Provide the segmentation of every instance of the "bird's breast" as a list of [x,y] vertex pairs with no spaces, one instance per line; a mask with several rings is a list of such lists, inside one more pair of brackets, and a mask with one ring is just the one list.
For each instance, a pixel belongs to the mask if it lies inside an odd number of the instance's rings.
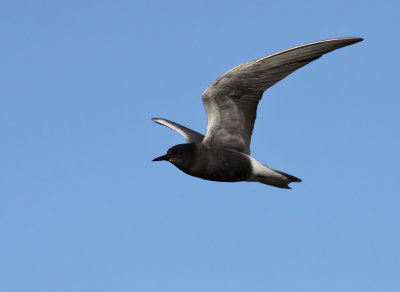
[[251,175],[251,164],[248,158],[240,152],[226,149],[209,149],[205,148],[198,152],[195,164],[193,166],[191,175],[199,177],[207,180],[227,182],[246,181]]

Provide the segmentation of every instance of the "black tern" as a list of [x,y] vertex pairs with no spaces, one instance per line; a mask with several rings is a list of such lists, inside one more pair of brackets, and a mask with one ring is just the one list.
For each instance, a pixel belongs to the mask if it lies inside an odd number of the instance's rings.
[[241,181],[258,182],[280,188],[290,189],[288,184],[292,182],[301,182],[301,179],[283,172],[275,170],[261,163],[250,156],[250,145],[258,104],[266,90],[293,72],[309,63],[334,50],[362,41],[362,38],[338,38],[306,44],[289,49],[237,66],[221,76],[208,87],[202,95],[202,99],[207,115],[208,123],[205,136],[179,124],[165,119],[157,118],[151,119],[155,122],[168,127],[178,132],[185,138],[187,143],[174,146],[168,150],[166,154],[152,160],[155,161],[167,160],[187,174],[207,180],[226,182],[236,182]]

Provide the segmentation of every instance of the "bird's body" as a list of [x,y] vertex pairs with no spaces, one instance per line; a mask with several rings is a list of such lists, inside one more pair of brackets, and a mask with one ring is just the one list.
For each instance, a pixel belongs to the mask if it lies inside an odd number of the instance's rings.
[[226,182],[244,181],[250,179],[251,166],[245,154],[232,150],[223,148],[221,149],[208,147],[202,143],[197,143],[192,145],[195,147],[195,154],[187,160],[193,159],[193,163],[187,168],[181,168],[178,163],[176,166],[186,173],[190,175],[202,178],[208,180]]
[[343,38],[312,43],[287,50],[238,66],[229,71],[216,80],[203,94],[202,99],[207,112],[208,122],[206,136],[166,119],[154,118],[153,121],[171,128],[184,136],[188,143],[174,146],[168,150],[167,154],[154,159],[153,161],[167,160],[187,174],[207,180],[227,182],[248,181],[254,181],[282,188],[291,188],[287,185],[292,182],[302,182],[299,178],[270,168],[250,156],[250,143],[258,104],[265,90],[291,73],[323,55],[333,50],[361,41],[361,38]]
[[[272,169],[262,164],[250,156],[239,151],[223,148],[211,148],[201,143],[180,144],[173,147],[168,155],[168,160],[184,172],[190,175],[204,179],[213,181],[228,182],[251,181],[256,181],[283,188],[288,188],[288,183],[293,182],[300,182],[301,180],[292,176]],[[182,159],[177,158],[182,155]]]

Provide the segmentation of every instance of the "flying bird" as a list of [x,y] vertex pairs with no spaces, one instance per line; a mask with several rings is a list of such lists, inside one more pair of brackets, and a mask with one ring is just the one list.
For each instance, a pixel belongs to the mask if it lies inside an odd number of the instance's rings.
[[185,138],[187,143],[174,146],[168,150],[166,154],[156,158],[152,161],[168,161],[187,174],[207,180],[226,182],[236,182],[241,181],[258,182],[280,188],[290,189],[289,183],[302,181],[294,176],[271,168],[259,162],[250,155],[250,145],[258,104],[266,90],[293,72],[309,63],[334,50],[362,41],[362,38],[338,38],[306,44],[289,49],[237,66],[221,76],[210,85],[201,96],[207,115],[208,123],[205,136],[177,123],[161,118],[152,118],[153,121],[177,131]]

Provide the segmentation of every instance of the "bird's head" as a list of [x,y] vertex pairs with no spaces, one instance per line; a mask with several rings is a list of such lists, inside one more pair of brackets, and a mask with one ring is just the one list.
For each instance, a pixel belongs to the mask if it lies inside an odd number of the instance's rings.
[[170,162],[179,168],[183,170],[187,170],[194,163],[196,156],[196,145],[192,143],[188,144],[182,144],[176,145],[170,148],[167,152],[167,154],[158,157],[152,160],[155,161],[161,161],[165,160]]

